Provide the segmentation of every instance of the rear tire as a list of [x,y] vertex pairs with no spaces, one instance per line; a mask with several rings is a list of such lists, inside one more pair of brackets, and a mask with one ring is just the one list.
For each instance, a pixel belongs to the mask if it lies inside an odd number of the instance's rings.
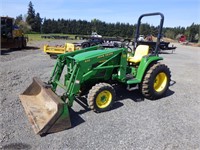
[[102,112],[110,110],[113,104],[113,103],[116,98],[116,96],[114,88],[109,84],[105,83],[99,83],[92,87],[93,88],[89,91],[88,98],[88,104],[90,108],[91,109],[96,112]]
[[90,44],[87,42],[83,42],[81,45],[82,48],[85,48],[90,47]]
[[23,38],[22,45],[23,50],[25,47],[26,49],[27,43],[27,42],[25,38]]
[[169,86],[171,78],[171,73],[169,69],[166,65],[158,63],[156,64],[155,64],[149,69],[144,77],[143,82],[141,84],[141,91],[145,98],[153,100],[163,97],[166,93],[166,92],[169,88]]

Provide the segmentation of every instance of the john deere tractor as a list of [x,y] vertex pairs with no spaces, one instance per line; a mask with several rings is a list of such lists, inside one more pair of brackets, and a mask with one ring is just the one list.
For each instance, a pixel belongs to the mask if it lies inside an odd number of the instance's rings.
[[[105,49],[100,46],[91,47],[80,50],[59,55],[49,81],[46,83],[42,82],[39,78],[35,77],[32,83],[20,96],[21,102],[24,107],[30,121],[31,122],[36,133],[41,135],[44,134],[60,131],[71,127],[69,109],[73,104],[74,100],[87,90],[89,91],[87,95],[88,106],[94,111],[98,113],[110,110],[115,100],[116,95],[115,90],[112,85],[121,84],[126,85],[128,90],[138,87],[145,98],[154,100],[163,97],[168,89],[171,77],[169,68],[164,64],[159,62],[164,59],[158,56],[158,46],[160,41],[164,19],[163,13],[152,13],[148,14],[144,14],[139,17],[138,22],[137,31],[134,39],[137,40],[139,36],[139,28],[142,17],[158,15],[161,16],[160,24],[157,39],[157,45],[154,53],[149,53],[149,46],[145,45],[139,45],[135,42],[135,48],[134,52],[130,54],[127,47]],[[57,93],[57,87],[63,88],[64,92],[60,97]],[[62,84],[61,79],[64,80]]]

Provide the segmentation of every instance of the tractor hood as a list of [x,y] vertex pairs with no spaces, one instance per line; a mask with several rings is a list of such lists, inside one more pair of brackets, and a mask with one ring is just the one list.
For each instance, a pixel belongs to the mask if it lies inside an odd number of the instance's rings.
[[121,49],[122,50],[121,48],[111,48],[113,49],[108,49],[98,50],[90,51],[78,54],[73,57],[74,59],[78,61],[82,61],[88,59],[97,57],[97,58],[106,56],[110,54],[112,55],[111,53],[115,52]]

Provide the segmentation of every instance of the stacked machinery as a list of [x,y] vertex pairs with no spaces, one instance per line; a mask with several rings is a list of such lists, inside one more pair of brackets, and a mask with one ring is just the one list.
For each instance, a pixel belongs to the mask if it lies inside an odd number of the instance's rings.
[[19,29],[19,27],[13,24],[13,18],[7,17],[1,17],[1,48],[16,48],[21,49],[25,47],[26,47],[27,43],[27,37],[25,37],[22,31],[22,30]]

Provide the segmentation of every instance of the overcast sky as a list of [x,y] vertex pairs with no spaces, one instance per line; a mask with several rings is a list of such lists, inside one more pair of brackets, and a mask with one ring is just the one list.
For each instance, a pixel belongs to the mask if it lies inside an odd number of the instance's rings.
[[[189,26],[193,23],[200,23],[200,0],[109,0],[48,0],[32,0],[36,14],[39,11],[41,18],[47,17],[45,18],[56,19],[60,18],[69,19],[78,19],[90,21],[95,18],[108,23],[114,23],[118,22],[134,24],[137,23],[137,19],[141,14],[153,12],[162,12],[165,17],[164,27],[173,27],[182,26],[184,27]],[[30,0],[0,0],[0,16],[6,16],[15,17],[21,14],[23,15],[27,14],[28,6]],[[152,17],[148,18],[144,18],[143,22],[155,25],[158,24],[159,17]]]

